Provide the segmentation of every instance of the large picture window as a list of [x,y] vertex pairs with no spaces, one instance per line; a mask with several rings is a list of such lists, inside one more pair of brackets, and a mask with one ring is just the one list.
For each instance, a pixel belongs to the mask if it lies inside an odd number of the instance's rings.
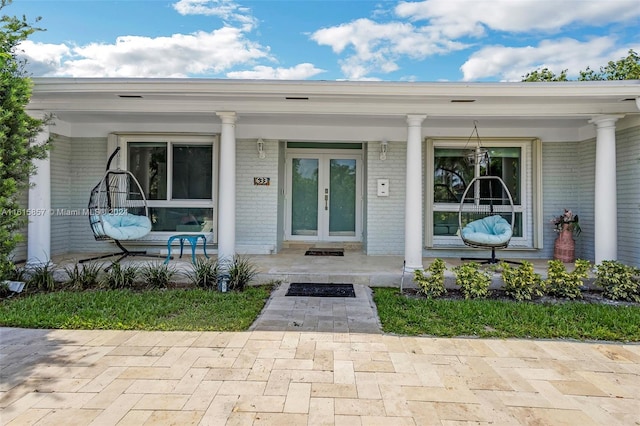
[[515,210],[514,236],[511,246],[518,245],[524,247],[533,247],[533,215],[530,208],[532,203],[532,162],[530,158],[532,154],[532,141],[512,140],[493,140],[483,141],[483,146],[488,152],[488,160],[479,162],[470,162],[468,156],[469,151],[465,141],[444,140],[429,140],[427,145],[426,188],[427,213],[425,235],[427,245],[434,248],[461,245],[462,243],[459,233],[458,213],[460,200],[467,186],[475,176],[498,176],[505,182],[513,199]]
[[214,231],[215,169],[215,146],[213,137],[200,137],[178,136],[165,138],[160,136],[133,136],[123,138],[126,155],[126,168],[134,174],[147,197],[152,224],[152,239],[154,234],[163,239],[167,236],[159,233],[209,233]]

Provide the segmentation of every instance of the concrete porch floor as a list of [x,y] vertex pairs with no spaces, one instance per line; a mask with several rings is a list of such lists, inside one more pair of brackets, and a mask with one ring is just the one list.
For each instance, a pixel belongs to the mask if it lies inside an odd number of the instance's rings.
[[[277,281],[286,282],[350,283],[376,287],[399,287],[402,283],[405,288],[413,287],[412,272],[405,272],[403,281],[403,256],[368,256],[359,249],[346,249],[343,256],[305,256],[305,248],[287,248],[275,254],[246,255],[256,266],[259,272],[254,281],[255,284]],[[168,263],[182,273],[178,280],[186,280],[185,274],[191,270],[191,257],[190,250],[185,250],[182,258],[178,258],[179,251],[172,252],[174,258]],[[86,253],[74,253],[54,257],[53,262],[59,267],[72,264],[78,260],[93,255]],[[463,263],[459,258],[443,258],[447,267],[445,274],[447,287],[452,286],[455,280],[453,268]],[[163,262],[164,258],[139,256],[125,258],[121,263],[141,265],[151,262]],[[546,259],[531,260],[535,271],[546,278],[548,264]],[[499,274],[495,274],[492,287],[498,287],[502,284]],[[426,269],[435,258],[423,258],[423,265]],[[101,260],[105,267],[118,257],[114,257]],[[489,254],[485,251],[479,251],[474,257],[481,258]],[[571,270],[573,264],[567,264],[567,269]],[[209,254],[212,259],[216,258],[216,254]],[[196,257],[204,258],[200,252]],[[463,253],[469,257],[468,252]]]

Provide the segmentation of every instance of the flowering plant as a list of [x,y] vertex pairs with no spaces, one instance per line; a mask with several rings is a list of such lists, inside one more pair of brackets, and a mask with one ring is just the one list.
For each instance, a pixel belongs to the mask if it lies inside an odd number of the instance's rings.
[[550,221],[554,224],[554,229],[556,232],[560,232],[566,227],[564,226],[566,223],[568,229],[573,231],[573,232],[577,237],[581,232],[581,228],[580,228],[578,215],[574,215],[571,210],[564,209],[564,213]]

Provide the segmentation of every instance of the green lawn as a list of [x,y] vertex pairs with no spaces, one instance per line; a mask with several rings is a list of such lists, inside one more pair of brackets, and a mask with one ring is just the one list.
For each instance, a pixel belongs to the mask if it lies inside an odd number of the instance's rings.
[[[248,286],[244,292],[220,292],[197,289],[145,290],[94,290],[23,294],[0,302],[0,326],[61,329],[100,329],[246,331],[262,310],[273,286]],[[554,304],[489,300],[451,300],[441,299],[429,300],[400,294],[397,288],[374,288],[374,298],[384,332],[401,335],[424,335],[445,337],[462,336],[505,338],[536,338],[620,341],[640,341],[640,306],[615,306],[574,302]]]
[[244,292],[231,292],[223,293],[199,289],[147,290],[142,291],[118,290],[63,291],[25,295],[2,301],[0,305],[0,326],[31,328],[74,329],[163,330],[216,331],[239,331],[246,330],[260,313],[270,294],[271,286],[248,287]]
[[615,306],[600,304],[586,304],[575,302],[556,304],[544,304],[490,300],[457,300],[435,299],[431,300],[401,295],[396,288],[374,288],[374,297],[384,332],[402,335],[426,335],[446,337],[463,336],[510,338],[565,339],[621,341],[640,341],[640,306]]

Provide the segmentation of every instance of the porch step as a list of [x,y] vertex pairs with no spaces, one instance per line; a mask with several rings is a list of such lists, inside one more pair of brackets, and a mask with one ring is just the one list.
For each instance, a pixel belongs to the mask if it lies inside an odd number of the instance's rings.
[[342,248],[345,250],[354,251],[358,251],[362,252],[363,246],[361,242],[309,242],[289,241],[285,241],[282,245],[283,249],[289,249],[298,250],[303,252],[310,249],[319,248],[331,248],[333,249]]

